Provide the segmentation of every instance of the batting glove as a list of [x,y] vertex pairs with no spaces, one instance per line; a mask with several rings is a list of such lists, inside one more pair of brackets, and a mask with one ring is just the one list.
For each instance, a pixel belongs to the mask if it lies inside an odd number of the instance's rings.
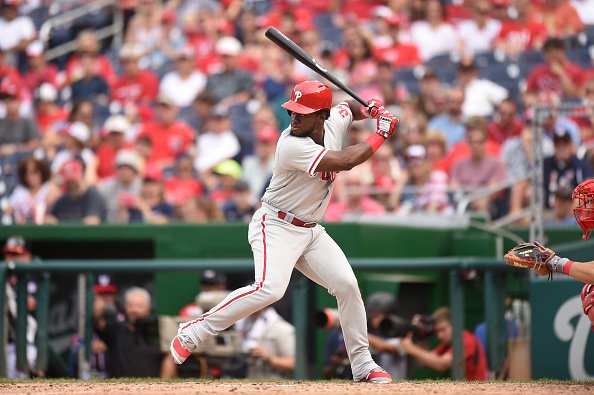
[[395,128],[399,123],[399,119],[389,113],[385,112],[377,118],[377,128],[376,133],[385,138],[387,138],[393,134]]
[[367,107],[361,105],[360,110],[361,114],[367,118],[376,118],[382,114],[386,111],[384,107],[382,102],[378,99],[370,99],[367,103]]

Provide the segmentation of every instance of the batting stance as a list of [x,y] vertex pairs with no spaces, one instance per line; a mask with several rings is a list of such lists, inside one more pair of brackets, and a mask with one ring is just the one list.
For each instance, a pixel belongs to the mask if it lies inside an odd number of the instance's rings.
[[[539,276],[550,275],[554,272],[562,273],[585,283],[581,293],[581,297],[583,310],[593,324],[592,330],[594,331],[594,261],[586,262],[573,261],[557,256],[554,251],[538,243],[521,243],[509,251],[504,258],[507,264],[518,267],[532,268]],[[594,180],[587,180],[578,185],[573,191],[572,198],[578,200],[578,204],[574,209],[576,220],[583,231],[582,239],[587,240],[594,229]]]
[[[342,250],[319,223],[329,203],[337,173],[350,169],[366,161],[393,132],[399,120],[385,111],[380,101],[373,99],[366,108],[354,101],[342,102],[332,108],[332,93],[328,86],[318,81],[305,81],[294,86],[290,100],[282,105],[291,114],[291,126],[282,132],[277,145],[272,180],[262,199],[262,207],[255,213],[249,226],[248,239],[253,252],[255,268],[255,281],[252,285],[235,290],[225,300],[197,319],[180,324],[178,334],[171,342],[170,351],[177,365],[183,363],[201,342],[227,328],[237,321],[282,298],[286,290],[294,267],[315,282],[326,288],[337,300],[345,341],[355,380],[379,383],[392,381],[391,376],[374,362],[369,352],[365,309],[354,273]],[[377,131],[364,142],[342,149],[344,136],[353,120],[360,120],[365,117],[377,118]]]

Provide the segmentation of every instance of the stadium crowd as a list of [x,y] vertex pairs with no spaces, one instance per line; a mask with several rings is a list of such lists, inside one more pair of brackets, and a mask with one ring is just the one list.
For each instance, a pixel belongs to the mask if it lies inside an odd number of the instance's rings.
[[[525,177],[530,172],[533,105],[571,102],[576,106],[572,116],[555,113],[544,122],[544,161],[545,202],[551,210],[550,224],[572,223],[571,189],[592,174],[594,121],[594,83],[594,0],[327,0],[119,0],[111,8],[99,8],[65,26],[54,26],[48,36],[40,33],[46,19],[94,1],[2,0],[0,27],[0,209],[3,223],[144,223],[249,221],[270,178],[276,141],[290,119],[281,107],[297,81],[320,78],[267,40],[262,32],[270,25],[279,28],[364,98],[379,98],[401,121],[397,138],[382,147],[369,162],[336,179],[336,192],[325,219],[331,221],[388,213],[405,214],[413,212],[452,213],[459,194]],[[473,202],[472,209],[492,218],[519,211],[528,205],[530,183],[524,179],[507,191]],[[117,14],[124,17],[123,43],[114,38],[99,40],[96,31],[112,23]],[[363,141],[373,131],[374,123],[352,125],[348,144]],[[75,39],[76,51],[47,60],[46,51]],[[335,103],[346,96],[335,90]]]

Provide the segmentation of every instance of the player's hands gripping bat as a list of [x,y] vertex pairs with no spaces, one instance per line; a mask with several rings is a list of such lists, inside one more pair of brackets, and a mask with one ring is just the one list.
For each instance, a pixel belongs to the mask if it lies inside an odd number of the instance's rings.
[[399,119],[388,112],[385,112],[377,117],[377,128],[376,133],[384,138],[388,138],[389,136],[393,134],[395,127],[399,124]]

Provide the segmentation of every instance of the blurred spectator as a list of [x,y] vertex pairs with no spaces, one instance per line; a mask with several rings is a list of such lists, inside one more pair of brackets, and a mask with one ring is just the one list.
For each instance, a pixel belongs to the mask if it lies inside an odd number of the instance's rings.
[[198,172],[202,173],[223,160],[235,157],[240,151],[240,146],[238,138],[231,129],[231,124],[228,112],[222,108],[215,108],[209,117],[203,133],[198,136],[196,143],[196,158],[194,164]]
[[104,125],[104,130],[107,135],[105,137],[103,142],[97,148],[96,153],[98,162],[97,173],[99,179],[104,179],[115,175],[116,171],[114,164],[117,155],[120,150],[126,146],[126,142],[125,135],[130,126],[128,121],[124,115],[111,115],[106,121]]
[[[515,180],[528,176],[532,165],[532,157],[533,153],[532,142],[533,139],[531,125],[526,124],[520,136],[510,138],[505,141],[501,148],[501,158],[506,167],[508,179]],[[530,197],[530,180],[525,180],[512,186],[509,201],[509,215],[517,214],[520,210],[529,205]],[[543,153],[545,157],[553,154],[553,144],[551,139],[543,139]]]
[[66,109],[58,105],[57,101],[58,97],[57,89],[51,83],[43,83],[35,90],[35,110],[37,118],[37,122],[39,129],[44,141],[43,145],[46,147],[46,135],[51,134],[55,136],[64,126],[69,114]]
[[535,6],[533,11],[535,19],[542,21],[547,29],[549,37],[565,38],[573,36],[584,29],[583,24],[576,10],[568,0],[545,0],[538,2],[534,2]]
[[199,197],[197,198],[191,199],[177,209],[177,217],[181,222],[197,224],[203,224],[217,222],[224,222],[224,215],[213,201],[205,197]]
[[[430,351],[418,345],[413,341],[412,332],[406,337],[401,340],[400,346],[407,354],[411,356],[419,363],[423,366],[439,371],[445,371],[451,369],[453,363],[452,340],[453,332],[452,327],[450,310],[446,307],[442,307],[432,314],[432,319],[435,325],[434,332],[440,343],[436,348]],[[465,380],[485,380],[488,378],[487,363],[484,350],[481,341],[471,332],[465,329],[462,334],[463,340]],[[415,317],[412,322],[415,323]]]
[[273,307],[268,306],[237,322],[236,327],[243,334],[242,341],[242,350],[248,355],[247,366],[247,379],[277,379],[291,377],[295,366],[295,328],[281,317]]
[[195,98],[193,102],[192,109],[191,113],[187,121],[190,126],[196,131],[198,135],[204,131],[205,125],[207,120],[212,113],[216,102],[215,98],[211,94],[206,91],[201,91]]
[[388,33],[385,44],[380,43],[378,39],[375,43],[375,47],[374,54],[376,58],[387,62],[393,67],[409,67],[421,64],[422,62],[417,46],[412,44],[403,42],[400,38],[402,26],[405,22],[401,16],[388,9],[389,13],[384,17],[378,17],[376,26],[385,23],[388,27]]
[[88,146],[91,137],[89,128],[84,123],[76,121],[70,124],[61,132],[62,141],[61,146],[62,148],[58,151],[53,159],[51,167],[53,174],[57,174],[65,163],[70,160],[77,158],[81,159],[84,163],[85,168],[84,179],[88,185],[95,185],[97,180],[97,159],[95,154]]
[[592,9],[594,9],[594,0],[571,0],[571,4],[578,14],[583,25],[587,25],[589,26],[594,25],[594,13],[591,12]]
[[130,222],[128,223],[140,222],[152,224],[163,224],[168,223],[173,216],[174,212],[173,207],[168,204],[165,200],[164,184],[159,179],[151,178],[145,178],[143,182],[141,194],[139,199],[131,200],[130,205],[120,206],[120,210],[118,216],[118,222],[123,223]]
[[573,190],[565,187],[555,190],[554,197],[554,202],[552,206],[552,210],[548,213],[545,214],[544,227],[577,227],[573,210],[575,206],[572,196]]
[[95,55],[89,52],[78,53],[79,68],[80,78],[79,78],[71,84],[71,92],[72,100],[75,101],[87,100],[94,104],[107,105],[109,96],[109,88],[107,82],[103,76],[96,73],[96,62]]
[[157,45],[157,46],[150,54],[148,58],[150,67],[155,70],[162,70],[170,65],[170,62],[175,59],[176,51],[184,45],[186,41],[186,38],[178,25],[176,25],[176,10],[172,7],[168,7],[161,13],[161,30]]
[[230,159],[222,161],[212,168],[209,187],[210,194],[209,195],[210,199],[216,203],[220,208],[226,200],[230,199],[233,193],[233,187],[236,181],[241,180],[242,170],[241,165],[235,161]]
[[32,151],[40,146],[40,135],[37,124],[33,119],[26,117],[20,116],[20,107],[19,88],[8,76],[0,82],[0,99],[4,103],[6,110],[6,116],[0,119],[0,156],[7,155],[11,155],[17,152],[25,152]]
[[107,223],[113,223],[117,222],[118,212],[120,207],[130,208],[135,206],[140,194],[142,185],[142,177],[141,160],[138,154],[132,150],[120,150],[115,159],[115,165],[116,169],[115,176],[103,181],[98,185],[98,189],[102,196],[106,204],[107,212]]
[[433,170],[440,170],[446,173],[449,171],[447,161],[447,148],[445,136],[440,130],[430,130],[427,135],[425,146],[427,154],[427,158]]
[[249,186],[245,181],[239,180],[233,186],[233,191],[231,197],[223,203],[222,210],[224,214],[226,221],[236,222],[237,221],[241,221],[247,223],[251,221],[252,217],[256,210],[256,206],[254,203],[254,198]]
[[119,52],[119,57],[123,73],[117,78],[111,91],[111,99],[117,101],[122,105],[148,106],[156,99],[159,89],[159,82],[158,78],[152,71],[140,69],[140,59],[143,53],[142,47],[138,44],[133,44],[129,43],[123,45]]
[[[37,350],[35,342],[37,327],[37,322],[34,317],[35,311],[37,306],[36,297],[37,284],[33,281],[27,282],[27,296],[26,307],[27,311],[26,354],[26,358],[27,366],[25,371],[17,370],[16,357],[16,333],[17,311],[17,276],[12,272],[8,272],[6,278],[5,291],[6,299],[5,314],[7,314],[8,324],[6,350],[6,378],[29,378],[36,373]],[[32,255],[30,247],[27,242],[23,237],[15,235],[8,238],[3,248],[3,260],[8,262],[25,263],[31,263],[32,259]]]
[[[545,119],[542,125],[543,133],[543,141],[547,140],[552,141],[556,131],[559,129],[563,129],[567,131],[576,147],[578,147],[582,144],[579,126],[577,125],[575,121],[560,114],[556,111],[551,111]],[[529,109],[527,116],[530,120],[533,116],[533,112]]]
[[533,6],[531,0],[515,0],[516,17],[513,19],[506,19],[502,24],[497,40],[496,47],[512,59],[516,59],[524,52],[528,50],[540,50],[547,37],[547,29],[541,22],[533,18],[532,8]]
[[163,9],[162,4],[162,0],[140,0],[137,4],[134,15],[131,17],[126,34],[125,42],[137,44],[142,47],[145,55],[149,55],[158,48],[161,35],[162,25],[162,15]]
[[431,163],[428,161],[426,149],[421,145],[410,145],[406,151],[405,158],[408,171],[408,180],[401,198],[401,203],[398,210],[398,214],[407,214],[413,212],[420,212],[445,214],[452,213],[452,207],[450,204],[448,193],[448,177],[446,173],[440,170],[435,170],[431,168]]
[[77,34],[76,43],[76,51],[68,60],[66,64],[66,78],[68,85],[81,79],[85,74],[85,67],[81,64],[82,59],[86,58],[87,68],[92,68],[93,74],[102,78],[110,85],[114,84],[116,77],[115,72],[109,60],[106,56],[99,54],[100,46],[96,34],[90,30],[84,30]]
[[444,8],[439,0],[427,0],[424,7],[425,19],[414,21],[411,25],[411,36],[412,42],[416,45],[420,52],[421,58],[425,61],[430,59],[435,56],[448,54],[457,51],[458,47],[458,37],[452,25],[444,20]]
[[155,116],[155,121],[144,124],[140,132],[139,136],[147,136],[151,139],[153,150],[148,162],[153,162],[156,167],[162,169],[167,166],[173,165],[176,156],[181,154],[188,153],[191,149],[191,145],[194,141],[195,137],[194,131],[185,123],[176,119],[178,111],[173,100],[165,94],[159,94]]
[[186,107],[190,106],[198,94],[202,92],[206,85],[206,77],[200,71],[196,70],[194,62],[194,50],[189,46],[185,46],[176,53],[175,70],[168,73],[162,78],[160,85],[160,92],[169,96],[178,107]]
[[223,292],[230,293],[227,289],[227,278],[223,273],[212,270],[205,270],[202,274],[200,279],[199,292],[195,297],[194,302],[188,304],[180,309],[178,316],[184,319],[191,319],[200,317],[203,313],[213,307],[214,305],[203,306],[203,301],[214,299]]
[[24,51],[31,41],[35,39],[36,34],[36,30],[31,18],[27,15],[21,15],[19,10],[22,0],[2,0],[2,18],[0,18],[0,49],[5,52],[10,58],[8,62],[14,66],[17,66],[19,61],[18,57]]
[[242,47],[240,42],[235,37],[226,36],[219,39],[216,44],[216,53],[221,56],[223,69],[221,71],[210,75],[207,80],[206,90],[214,96],[220,106],[228,108],[236,104],[242,104],[248,101],[251,97],[253,93],[253,79],[250,73],[237,68],[237,56],[241,53]]
[[9,207],[4,213],[11,214],[16,224],[42,224],[48,207],[51,207],[60,194],[55,185],[50,181],[51,173],[48,165],[45,161],[28,157],[19,162],[17,171],[18,173],[19,184],[14,190],[9,198]]
[[398,136],[402,151],[406,150],[407,147],[418,144],[423,145],[425,144],[427,129],[427,121],[423,115],[418,113],[409,117],[401,122],[400,128]]
[[373,57],[373,48],[371,40],[361,28],[354,24],[346,26],[346,29],[351,29],[353,33],[344,35],[344,44],[342,52],[339,52],[336,56],[342,55],[344,61],[337,63],[348,71],[349,75],[348,79],[351,86],[355,89],[359,89],[367,87],[374,78],[377,73],[377,64]]
[[405,174],[399,163],[398,159],[395,155],[394,151],[390,145],[385,144],[377,150],[372,157],[370,162],[373,178],[372,186],[375,188],[374,198],[382,204],[387,211],[393,211],[398,205],[402,188],[405,181]]
[[274,129],[270,127],[266,127],[258,131],[256,138],[256,143],[254,155],[245,156],[242,162],[242,179],[248,183],[250,189],[258,199],[263,195],[265,187],[271,176],[274,163],[274,156],[276,149],[276,143],[279,137],[279,133]]
[[501,22],[491,17],[491,0],[475,0],[472,4],[472,19],[461,21],[457,27],[459,36],[461,41],[461,50],[463,58],[471,59],[475,54],[492,50],[494,48],[495,40],[499,33],[501,26]]
[[446,110],[430,119],[427,128],[441,131],[446,137],[447,144],[448,148],[452,146],[456,143],[464,139],[464,135],[465,131],[464,122],[462,111],[465,96],[464,91],[461,87],[455,86],[447,90],[446,99]]
[[543,180],[545,191],[545,203],[547,208],[553,207],[555,198],[555,192],[560,189],[567,188],[572,190],[579,184],[587,179],[592,178],[593,173],[589,163],[578,158],[575,153],[575,146],[568,131],[565,129],[557,128],[553,137],[554,149],[554,155],[544,159],[543,168]]
[[475,65],[472,61],[468,63],[461,62],[458,69],[458,79],[464,90],[464,102],[462,106],[462,112],[464,117],[481,116],[491,116],[496,108],[508,95],[508,90],[490,80],[479,78],[479,72]]
[[195,198],[204,194],[204,189],[194,169],[192,156],[183,156],[177,159],[175,167],[175,175],[165,181],[165,191],[166,201],[173,206],[180,206],[190,199]]
[[[506,171],[505,166],[498,157],[489,155],[487,148],[487,138],[486,125],[482,124],[470,124],[467,129],[466,134],[466,138],[470,148],[471,154],[470,158],[465,159],[461,159],[453,163],[451,177],[451,187],[454,189],[459,189],[465,193],[470,193],[480,188],[487,187],[492,187],[506,180]],[[494,196],[478,199],[472,202],[472,208],[476,211],[489,215],[490,211],[490,203]]]
[[522,132],[524,128],[524,124],[517,114],[517,104],[513,99],[507,98],[502,101],[497,108],[492,120],[488,126],[488,139],[492,140],[501,145],[508,139],[519,136]]
[[344,175],[345,179],[345,185],[344,196],[341,201],[334,201],[330,203],[326,212],[324,220],[328,222],[332,222],[353,221],[364,215],[380,215],[386,213],[382,204],[371,198],[367,187],[363,183],[359,172],[349,172]]
[[544,43],[543,50],[546,63],[533,68],[528,76],[526,88],[527,97],[525,99],[527,105],[531,105],[537,102],[542,102],[552,104],[556,103],[561,99],[578,97],[579,93],[579,89],[583,82],[584,74],[582,69],[568,60],[566,56],[565,45],[561,39],[555,38],[550,38]]
[[447,106],[445,92],[441,85],[441,82],[436,74],[431,69],[426,69],[419,82],[419,92],[418,96],[419,104],[419,109],[430,121],[439,114],[445,111],[445,107]]
[[63,164],[60,169],[60,182],[64,191],[46,215],[45,219],[45,223],[49,224],[64,223],[80,223],[86,225],[95,225],[104,222],[106,218],[106,208],[105,203],[102,197],[95,187],[87,185],[83,178],[84,170],[84,165],[81,160],[71,159]]
[[108,366],[109,377],[159,377],[163,359],[163,355],[155,350],[154,346],[147,344],[142,335],[136,331],[138,320],[150,317],[151,311],[151,296],[144,288],[132,287],[125,292],[124,299],[124,305],[126,321],[122,322],[118,321],[113,313],[106,309],[105,301],[99,297],[94,300],[93,315],[95,327],[100,339],[104,341],[107,346]]
[[27,61],[28,65],[26,73],[23,74],[23,82],[27,89],[32,92],[45,83],[51,84],[54,88],[61,88],[64,84],[64,77],[63,73],[60,73],[56,65],[47,62],[44,51],[44,44],[40,41],[34,41],[28,45],[25,52],[27,57]]

